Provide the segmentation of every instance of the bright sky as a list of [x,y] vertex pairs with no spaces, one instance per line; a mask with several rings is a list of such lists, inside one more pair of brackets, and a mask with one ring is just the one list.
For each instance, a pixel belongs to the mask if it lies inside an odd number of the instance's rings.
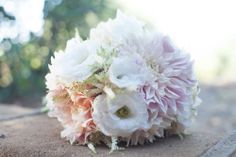
[[218,67],[219,57],[219,53],[223,53],[221,50],[227,48],[228,52],[227,52],[231,59],[230,64],[233,62],[230,72],[230,79],[236,79],[236,4],[236,0],[121,0],[121,5],[123,5],[126,12],[132,15],[136,15],[152,24],[156,29],[169,35],[177,45],[191,53],[196,62],[195,66],[199,74],[206,78],[212,79],[212,73],[215,73]]

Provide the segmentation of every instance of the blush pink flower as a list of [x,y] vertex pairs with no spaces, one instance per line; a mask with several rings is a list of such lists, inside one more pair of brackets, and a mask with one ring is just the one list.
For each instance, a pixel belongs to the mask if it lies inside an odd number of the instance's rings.
[[[164,36],[160,39],[161,38],[152,38],[146,48],[149,53],[150,51],[150,56],[153,65],[159,65],[156,67],[154,67],[158,73],[156,79],[146,83],[145,85],[140,87],[139,91],[143,96],[147,104],[149,112],[149,118],[152,119],[152,123],[155,123],[155,118],[158,122],[160,119],[169,121],[170,119],[174,122],[177,122],[187,127],[191,121],[192,111],[196,103],[193,97],[193,92],[197,85],[197,81],[194,75],[192,66],[192,62],[189,56],[179,49],[174,46],[168,38]],[[169,127],[171,124],[169,122]]]
[[100,24],[95,28],[90,31],[90,35],[87,40],[83,41],[78,37],[74,38],[68,42],[65,51],[61,53],[56,53],[49,67],[50,72],[46,77],[46,84],[49,91],[47,97],[50,116],[55,117],[60,121],[64,129],[60,135],[73,143],[81,145],[87,144],[90,149],[94,150],[93,144],[99,144],[102,142],[111,147],[111,151],[120,149],[116,144],[121,141],[125,141],[129,145],[143,144],[146,142],[152,142],[158,137],[163,137],[168,134],[182,134],[191,122],[196,112],[196,107],[200,101],[199,96],[198,83],[193,71],[193,62],[188,54],[174,45],[169,38],[158,32],[157,33],[149,32],[144,23],[132,17],[127,16],[119,11],[116,18]]
[[51,105],[47,105],[50,109],[49,116],[56,117],[62,124],[64,128],[65,129],[61,132],[61,136],[66,138],[72,143],[86,144],[88,140],[89,135],[95,131],[96,131],[96,126],[93,121],[91,114],[91,110],[92,106],[93,98],[86,97],[86,96],[81,93],[74,92],[74,93],[69,92],[67,88],[62,86],[58,86],[58,88],[49,92],[48,96],[52,103],[47,103]]
[[49,111],[49,116],[54,117],[56,117],[62,124],[63,125],[67,125],[72,123],[71,112],[71,106],[73,106],[73,102],[71,99],[67,89],[62,85],[58,85],[55,89],[49,91],[49,92],[47,96],[47,102],[48,100],[47,107],[48,107],[50,112]]

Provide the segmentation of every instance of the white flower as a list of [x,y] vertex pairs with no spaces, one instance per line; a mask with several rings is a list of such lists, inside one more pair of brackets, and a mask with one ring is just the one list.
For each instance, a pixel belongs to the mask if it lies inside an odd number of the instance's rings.
[[108,72],[109,74],[109,78],[111,82],[121,88],[125,88],[124,87],[131,89],[136,89],[138,85],[143,85],[147,79],[151,79],[151,75],[148,70],[145,64],[142,60],[141,58],[136,55],[132,55],[128,56],[121,56],[114,59],[113,62],[110,67]]
[[106,23],[102,22],[95,28],[90,30],[90,39],[98,41],[99,43],[111,45],[116,46],[123,44],[128,40],[131,38],[129,37],[135,37],[142,36],[144,32],[143,30],[144,24],[143,22],[137,20],[136,18],[128,16],[124,14],[120,11],[118,9],[117,13],[116,18],[112,20],[110,18]]
[[118,93],[114,99],[110,99],[105,95],[101,95],[97,97],[94,101],[93,108],[94,110],[92,114],[94,122],[101,132],[108,136],[117,136],[126,137],[130,135],[135,131],[141,129],[147,129],[150,127],[148,123],[148,114],[146,105],[143,99],[136,93],[133,93],[128,92],[120,94],[119,95]]
[[95,63],[97,58],[96,54],[98,46],[96,43],[90,40],[84,41],[85,42],[81,42],[77,39],[76,38],[69,40],[66,47],[65,52],[63,52],[55,53],[55,57],[51,59],[51,64],[53,64],[49,66],[51,73],[57,77],[61,82],[68,83],[75,82],[73,81],[81,82],[88,78],[93,73],[91,65]]
[[72,53],[78,51],[79,51],[79,45],[82,43],[81,40],[80,36],[76,35],[75,37],[67,41],[66,47],[65,50],[66,53]]
[[46,77],[46,84],[49,91],[47,98],[50,115],[56,117],[61,122],[65,129],[61,135],[69,140],[78,144],[87,144],[91,143],[96,144],[103,142],[111,146],[112,150],[117,149],[117,142],[122,141],[126,141],[128,145],[144,144],[147,141],[153,142],[156,137],[164,137],[165,131],[173,133],[181,133],[191,122],[191,118],[195,115],[196,107],[200,102],[198,95],[197,81],[193,72],[193,64],[189,55],[174,45],[169,38],[160,33],[152,33],[145,29],[143,23],[118,11],[115,19],[99,24],[96,28],[91,30],[89,39],[83,42],[78,36],[68,41],[64,52],[56,53],[51,62],[50,72]]
[[53,90],[57,88],[59,83],[59,79],[58,81],[57,77],[54,77],[56,76],[51,73],[49,73],[45,76],[46,80],[46,85],[47,89]]

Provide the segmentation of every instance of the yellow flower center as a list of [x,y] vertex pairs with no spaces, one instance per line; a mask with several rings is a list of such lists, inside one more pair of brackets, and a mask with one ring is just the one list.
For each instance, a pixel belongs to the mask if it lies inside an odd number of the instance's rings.
[[117,110],[115,114],[120,118],[124,119],[129,117],[130,115],[130,111],[128,107],[126,106],[125,106],[121,107],[121,108]]

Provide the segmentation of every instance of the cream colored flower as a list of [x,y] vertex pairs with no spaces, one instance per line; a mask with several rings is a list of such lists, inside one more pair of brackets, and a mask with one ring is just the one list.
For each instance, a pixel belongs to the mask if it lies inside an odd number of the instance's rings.
[[135,55],[132,55],[128,56],[123,56],[115,58],[109,69],[108,74],[109,72],[109,78],[112,83],[121,88],[126,88],[133,89],[135,90],[139,85],[143,85],[149,79],[151,79],[151,74],[150,74],[148,69],[143,61],[139,56]]
[[64,83],[71,83],[75,81],[80,82],[84,81],[86,79],[90,76],[91,76],[93,72],[92,70],[92,66],[96,61],[97,57],[96,54],[98,46],[95,42],[88,40],[80,43],[77,39],[71,39],[67,44],[67,46],[64,52],[55,53],[55,57],[51,59],[51,65],[49,66],[51,73]]
[[94,110],[92,114],[93,119],[96,125],[101,132],[108,136],[117,136],[126,137],[130,135],[135,131],[141,129],[146,129],[149,127],[147,121],[148,123],[148,114],[146,105],[143,99],[136,93],[135,93],[126,92],[121,94],[117,94],[115,98],[114,99],[110,99],[105,95],[101,95],[97,97],[94,101],[93,108]]
[[107,44],[111,46],[112,45],[116,47],[117,45],[124,44],[128,39],[129,41],[130,37],[138,37],[143,35],[144,31],[143,32],[144,23],[141,21],[140,21],[133,17],[125,15],[120,11],[118,9],[117,13],[116,18],[112,20],[110,18],[106,23],[102,22],[95,28],[90,30],[90,39],[95,40],[102,44]]
[[51,73],[48,73],[45,77],[46,81],[46,85],[47,89],[54,90],[58,88],[58,85],[59,81],[57,77],[54,77],[56,76]]

